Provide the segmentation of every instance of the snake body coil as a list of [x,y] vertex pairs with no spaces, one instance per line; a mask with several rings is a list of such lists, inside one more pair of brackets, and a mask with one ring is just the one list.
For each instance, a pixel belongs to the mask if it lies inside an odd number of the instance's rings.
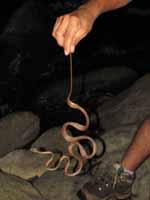
[[[65,175],[70,176],[74,176],[78,175],[81,171],[84,165],[85,161],[91,159],[96,153],[96,144],[94,140],[91,137],[87,136],[80,136],[74,137],[70,135],[69,134],[69,127],[72,127],[80,131],[84,131],[83,132],[87,130],[89,126],[89,117],[86,111],[82,107],[75,103],[71,101],[72,87],[72,56],[70,53],[70,86],[69,93],[67,99],[67,104],[70,108],[75,109],[76,109],[82,112],[85,117],[85,125],[80,124],[76,122],[67,122],[62,126],[61,133],[66,142],[68,142],[68,151],[69,155],[62,155],[59,160],[56,166],[52,168],[48,167],[54,159],[55,155],[53,152],[49,151],[45,151],[43,152],[35,148],[31,149],[34,152],[41,154],[48,154],[51,156],[49,160],[46,162],[46,166],[48,170],[53,171],[57,170],[60,166],[62,162],[62,161],[66,160],[67,161],[64,169]],[[69,173],[69,170],[71,162],[71,157],[77,160],[78,162],[78,166],[74,173]],[[90,142],[92,146],[92,150],[91,154],[88,154],[84,147],[80,142],[84,140]],[[76,156],[76,154],[74,151],[74,149],[76,146],[79,152]]]

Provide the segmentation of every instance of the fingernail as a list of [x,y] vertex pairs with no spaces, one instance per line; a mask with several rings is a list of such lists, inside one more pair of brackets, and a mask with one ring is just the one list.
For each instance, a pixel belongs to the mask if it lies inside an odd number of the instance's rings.
[[71,48],[71,52],[74,53],[75,49],[75,47],[73,45]]
[[67,57],[68,53],[68,52],[65,50],[64,52]]

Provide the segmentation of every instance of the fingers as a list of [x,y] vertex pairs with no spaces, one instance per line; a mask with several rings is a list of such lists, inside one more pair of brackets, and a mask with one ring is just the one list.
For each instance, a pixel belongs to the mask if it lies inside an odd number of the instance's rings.
[[73,40],[71,48],[71,53],[74,53],[75,52],[75,48],[80,41],[86,36],[86,32],[84,30],[80,29],[76,34]]
[[65,55],[67,55],[72,52],[74,51],[73,43],[75,35],[79,31],[80,27],[80,21],[78,17],[74,16],[67,14],[69,15],[65,15],[58,18],[57,19],[53,30],[52,35],[56,40],[58,44],[64,48]]
[[55,24],[54,27],[52,34],[53,36],[56,40],[58,44],[64,48],[65,55],[69,55],[70,53],[74,53],[76,45],[85,37],[87,33],[86,28],[82,28],[84,27],[79,16],[73,15],[68,14],[63,16],[57,19]]
[[70,19],[70,20],[66,34],[65,33],[64,43],[63,48],[64,46],[65,55],[67,55],[72,52],[72,50],[73,42],[77,32],[80,30],[80,21],[79,23],[78,18],[72,16]]
[[57,19],[57,20],[54,26],[53,33],[52,32],[53,37],[57,40],[57,43],[61,46],[63,46],[64,42],[64,39],[65,33],[67,29],[69,22],[69,15],[64,15],[66,16],[63,16]]
[[61,22],[63,17],[62,16],[58,18],[57,18],[56,22],[55,22],[52,34],[53,37],[57,36],[56,35],[56,31],[59,26]]

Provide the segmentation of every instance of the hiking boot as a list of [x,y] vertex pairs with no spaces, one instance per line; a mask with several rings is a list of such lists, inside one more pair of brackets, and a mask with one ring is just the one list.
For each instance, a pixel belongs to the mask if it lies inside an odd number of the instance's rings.
[[120,167],[120,165],[116,163],[108,172],[106,168],[105,174],[101,175],[92,182],[85,184],[81,190],[82,195],[87,199],[85,200],[108,200],[113,199],[122,200],[130,198],[132,195],[132,185],[134,181],[135,177],[134,173],[133,175],[132,175],[124,171],[122,167]]

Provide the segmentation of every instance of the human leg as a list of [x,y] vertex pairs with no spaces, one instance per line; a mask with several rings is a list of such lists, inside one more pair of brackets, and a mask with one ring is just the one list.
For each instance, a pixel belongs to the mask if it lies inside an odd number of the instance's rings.
[[[144,122],[144,123],[139,129],[136,134],[124,155],[120,164],[116,164],[114,167],[110,167],[110,169],[106,169],[106,173],[102,176],[100,174],[100,178],[98,178],[92,182],[85,185],[81,191],[87,200],[106,200],[111,198],[111,199],[115,198],[116,199],[125,199],[129,198],[132,194],[132,185],[134,181],[135,177],[135,176],[134,172],[147,157],[150,156],[150,119],[149,119]],[[132,172],[134,173],[129,173]]]
[[138,131],[129,147],[125,153],[121,162],[121,165],[122,167],[131,171],[135,171],[146,158],[150,156],[150,119],[147,119],[142,126]]

